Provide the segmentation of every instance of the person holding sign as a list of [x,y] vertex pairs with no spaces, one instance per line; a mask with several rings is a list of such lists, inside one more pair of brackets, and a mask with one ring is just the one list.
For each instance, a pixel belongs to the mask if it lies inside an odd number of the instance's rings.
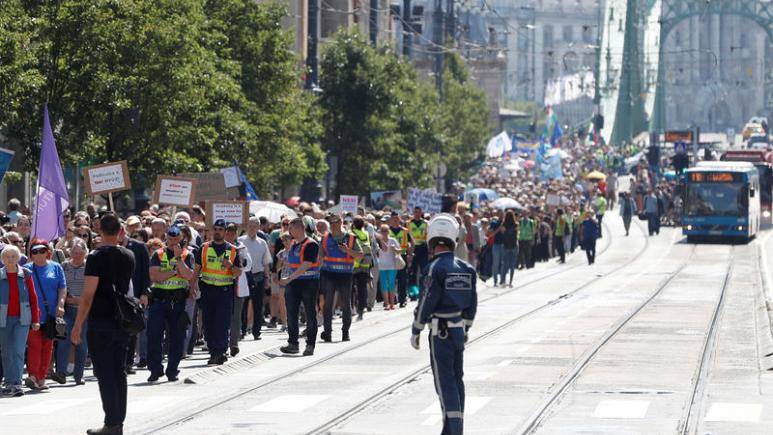
[[[147,332],[148,342],[147,356],[150,375],[147,382],[156,382],[164,373],[170,381],[177,381],[179,372],[178,366],[182,356],[186,332],[190,319],[185,310],[186,300],[189,295],[189,281],[193,276],[193,256],[181,245],[182,235],[179,226],[173,225],[166,232],[167,243],[166,248],[155,252],[150,261],[150,279],[152,283],[150,294],[141,296],[144,306],[149,304]],[[162,344],[165,330],[168,332],[169,347],[166,372],[162,364]]]
[[227,361],[226,353],[229,342],[229,330],[234,293],[234,281],[241,273],[241,269],[235,266],[237,251],[235,246],[225,241],[226,221],[222,219],[216,219],[212,227],[212,241],[204,243],[200,250],[196,254],[196,275],[200,277],[201,305],[205,336],[210,355],[208,365],[221,365]]

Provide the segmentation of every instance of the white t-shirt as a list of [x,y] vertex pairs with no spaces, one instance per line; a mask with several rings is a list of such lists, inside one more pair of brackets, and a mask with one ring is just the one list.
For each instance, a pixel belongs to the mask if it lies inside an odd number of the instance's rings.
[[396,270],[395,259],[396,252],[398,252],[400,248],[400,245],[395,238],[389,237],[387,243],[388,247],[387,251],[382,249],[379,253],[379,270]]

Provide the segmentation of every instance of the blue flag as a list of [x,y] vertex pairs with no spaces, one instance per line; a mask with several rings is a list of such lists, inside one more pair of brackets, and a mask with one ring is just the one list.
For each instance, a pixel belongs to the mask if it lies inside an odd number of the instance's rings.
[[4,148],[0,148],[0,183],[3,179],[10,166],[12,160],[14,156],[15,152]]
[[58,155],[50,123],[48,109],[45,105],[44,112],[42,143],[38,176],[37,190],[33,215],[32,238],[38,237],[50,241],[64,235],[65,231],[63,212],[69,205],[69,198],[60,161]]
[[245,175],[239,166],[235,165],[239,173],[240,180],[241,180],[245,187],[245,196],[248,201],[257,201],[258,197],[253,187],[247,179]]
[[558,122],[557,121],[554,125],[553,131],[551,137],[551,145],[554,145],[559,141],[563,134],[563,132]]

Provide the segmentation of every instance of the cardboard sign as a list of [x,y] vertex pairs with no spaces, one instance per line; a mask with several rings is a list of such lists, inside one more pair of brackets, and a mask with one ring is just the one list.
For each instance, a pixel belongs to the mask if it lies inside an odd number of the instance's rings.
[[379,210],[383,209],[385,207],[389,207],[393,210],[402,210],[402,195],[401,191],[381,191],[379,192],[371,192],[370,196],[372,208]]
[[241,179],[239,175],[238,168],[234,166],[234,167],[223,168],[219,170],[224,176],[226,188],[239,187],[242,183]]
[[169,205],[185,207],[192,206],[195,202],[195,196],[197,180],[192,178],[187,178],[159,175],[156,181],[153,198],[154,203],[162,205]]
[[197,179],[197,184],[195,198],[195,202],[212,201],[226,201],[239,198],[239,192],[238,187],[227,189],[224,176],[221,172],[214,172],[210,173],[185,173],[179,174],[180,177]]
[[[423,212],[433,214],[440,213],[442,205],[442,195],[431,190],[426,189],[422,190],[420,189],[410,188],[408,191],[408,198],[407,203],[409,211],[413,211],[414,207],[420,207]],[[468,201],[472,204],[477,203],[477,195],[474,201]]]
[[211,228],[214,222],[219,219],[223,219],[228,223],[233,223],[241,226],[247,224],[249,216],[248,202],[232,201],[208,201],[206,204],[206,212],[207,226]]
[[547,195],[546,204],[549,206],[558,206],[560,203],[560,197],[557,195],[552,193]]
[[91,166],[83,169],[86,190],[91,195],[103,194],[131,189],[127,163],[124,159],[121,161]]
[[339,204],[343,213],[351,213],[352,215],[356,215],[358,211],[358,195],[339,195]]

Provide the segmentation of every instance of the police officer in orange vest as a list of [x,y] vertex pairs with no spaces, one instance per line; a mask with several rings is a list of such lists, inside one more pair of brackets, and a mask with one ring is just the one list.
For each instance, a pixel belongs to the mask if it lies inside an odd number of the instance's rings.
[[332,322],[335,294],[338,293],[342,309],[342,341],[350,341],[349,331],[352,320],[351,300],[352,290],[352,281],[355,260],[363,259],[363,253],[356,236],[351,233],[343,232],[341,216],[331,214],[326,217],[331,230],[322,236],[321,245],[323,261],[321,269],[321,289],[324,293],[326,302],[323,315],[324,323],[324,330],[321,336],[323,342],[332,342]]
[[[174,225],[169,227],[166,233],[167,245],[154,253],[150,261],[150,278],[152,283],[149,302],[147,332],[148,338],[148,367],[151,373],[148,382],[156,382],[164,373],[170,381],[177,381],[179,372],[177,368],[182,357],[185,335],[190,319],[185,311],[186,300],[189,296],[189,281],[193,276],[193,259],[187,250],[181,246],[181,232],[179,227]],[[162,363],[164,331],[168,331],[168,364],[165,372]]]
[[227,361],[226,353],[228,349],[229,339],[229,331],[235,287],[235,281],[242,271],[235,263],[237,259],[237,248],[224,240],[227,222],[223,219],[219,219],[214,222],[212,229],[212,241],[204,243],[201,248],[196,254],[196,272],[199,276],[201,297],[199,301],[202,312],[205,339],[210,353],[209,365],[221,365]]

